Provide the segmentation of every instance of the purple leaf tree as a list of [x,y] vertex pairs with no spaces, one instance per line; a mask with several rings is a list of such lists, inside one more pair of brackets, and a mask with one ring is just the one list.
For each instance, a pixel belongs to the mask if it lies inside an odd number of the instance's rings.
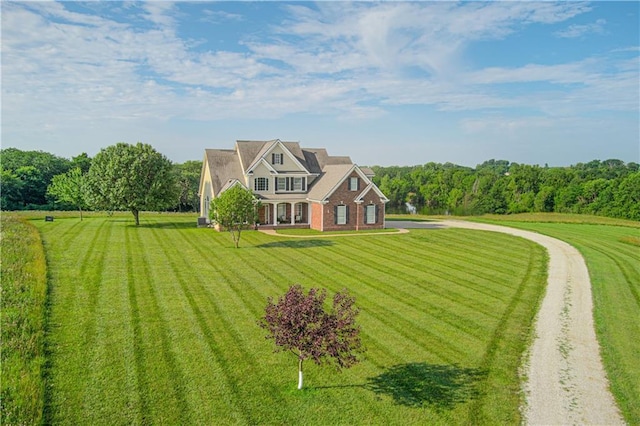
[[304,360],[311,359],[317,364],[334,363],[338,369],[350,367],[358,362],[357,354],[363,351],[360,338],[360,327],[354,322],[359,310],[354,305],[356,300],[344,290],[335,294],[331,310],[325,312],[324,303],[327,291],[313,288],[306,295],[301,285],[293,285],[275,304],[272,298],[268,298],[265,315],[259,322],[260,326],[268,331],[267,338],[274,339],[277,346],[276,351],[284,350],[291,351],[298,359],[298,390],[303,388],[303,372],[302,365]]

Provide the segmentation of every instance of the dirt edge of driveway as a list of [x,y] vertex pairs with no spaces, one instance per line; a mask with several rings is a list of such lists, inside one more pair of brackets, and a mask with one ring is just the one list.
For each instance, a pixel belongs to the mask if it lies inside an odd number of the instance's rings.
[[593,309],[590,280],[585,261],[577,249],[563,241],[534,232],[494,225],[452,220],[440,222],[445,226],[505,233],[533,241],[546,249],[549,257],[547,288],[535,321],[535,337],[523,367],[524,378],[523,387],[526,402],[522,410],[524,424],[536,425],[583,424],[598,424],[602,425],[625,424],[609,388],[609,383],[603,367],[593,321]]

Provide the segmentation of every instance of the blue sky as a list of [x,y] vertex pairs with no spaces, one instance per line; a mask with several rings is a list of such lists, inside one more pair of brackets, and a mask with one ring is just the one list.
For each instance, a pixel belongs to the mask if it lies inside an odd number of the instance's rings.
[[613,158],[640,163],[640,95],[639,2],[329,2],[18,2],[2,1],[2,147],[47,151],[68,158],[86,152],[93,157],[100,149],[121,141],[149,143],[173,161],[201,160],[204,148],[232,148],[236,139],[295,140],[305,147],[326,147],[331,155],[348,155],[359,165],[409,165],[448,161],[472,167],[492,158],[530,164],[557,166]]

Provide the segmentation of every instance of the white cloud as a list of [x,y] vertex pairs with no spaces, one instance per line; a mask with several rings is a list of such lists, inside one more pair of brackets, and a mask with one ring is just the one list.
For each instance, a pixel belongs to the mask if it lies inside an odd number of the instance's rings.
[[606,24],[606,19],[598,19],[596,22],[588,24],[579,25],[577,24],[571,25],[567,28],[563,30],[555,32],[555,35],[562,38],[578,38],[590,33],[601,34],[605,33],[604,27]]

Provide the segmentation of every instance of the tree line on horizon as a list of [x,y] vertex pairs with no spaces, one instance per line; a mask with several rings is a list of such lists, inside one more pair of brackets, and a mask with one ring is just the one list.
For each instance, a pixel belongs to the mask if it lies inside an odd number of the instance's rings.
[[633,162],[626,163],[618,159],[596,160],[564,167],[555,167],[521,164],[492,159],[471,168],[448,163],[431,163],[415,166],[371,167],[375,173],[373,180],[388,198],[387,213],[406,213],[408,206],[422,214],[478,215],[487,214],[511,214],[533,212],[548,212],[589,214],[635,220],[640,220],[640,164]]
[[[41,151],[24,151],[14,148],[0,149],[0,182],[2,189],[0,197],[0,206],[2,210],[77,210],[79,205],[61,200],[55,195],[57,186],[67,185],[71,179],[88,180],[89,172],[94,159],[83,153],[70,159],[65,158]],[[169,195],[170,199],[161,211],[197,212],[199,208],[198,188],[202,163],[201,161],[187,161],[181,164],[171,162],[158,153],[158,160],[171,168],[169,179],[172,181],[172,189]],[[117,206],[101,204],[92,208],[101,207],[105,210],[118,210]],[[131,176],[135,179],[141,180],[143,176]],[[108,148],[114,148],[122,144],[118,144]]]
[[[430,163],[412,166],[372,166],[375,175],[373,180],[390,200],[386,209],[388,213],[407,213],[407,204],[421,214],[478,215],[485,214],[511,214],[529,212],[552,212],[590,214],[636,220],[640,220],[640,164],[633,162],[626,163],[618,159],[596,160],[564,167],[553,167],[521,164],[492,159],[472,168],[449,163]],[[49,190],[56,176],[66,174],[75,169],[83,176],[88,174],[93,160],[86,153],[67,159],[42,151],[24,151],[14,148],[0,149],[0,206],[2,210],[71,210],[77,207],[67,202],[60,202]],[[166,160],[172,169],[171,178],[176,186],[162,211],[198,212],[199,206],[198,191],[202,162],[193,160],[178,164]]]

